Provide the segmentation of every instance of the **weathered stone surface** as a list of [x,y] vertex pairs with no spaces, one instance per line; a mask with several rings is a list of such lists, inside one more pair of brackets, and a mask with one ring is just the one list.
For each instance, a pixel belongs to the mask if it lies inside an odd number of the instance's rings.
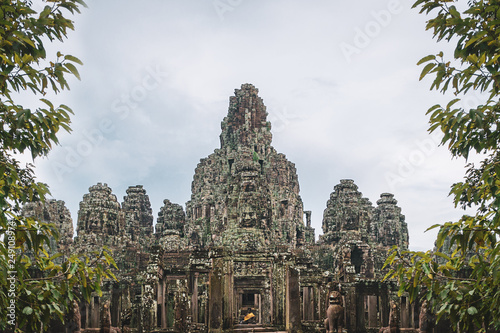
[[[91,304],[82,304],[84,315],[84,328],[92,328],[101,327],[97,323],[103,324],[100,314],[106,319],[106,327],[102,326],[104,331],[119,332],[118,326],[123,326],[126,331],[133,324],[136,328],[145,310],[142,306],[144,297],[151,298],[143,295],[144,291],[141,285],[146,283],[141,272],[145,272],[152,259],[154,241],[153,228],[153,219],[149,199],[141,185],[128,187],[122,206],[108,185],[99,183],[89,188],[89,193],[84,195],[78,214],[77,230],[78,234],[74,241],[74,252],[90,254],[94,251],[101,251],[103,246],[107,246],[111,251],[119,270],[113,270],[119,282],[113,280],[105,281],[103,288],[104,293],[102,297],[94,296]],[[106,304],[110,315],[101,311]],[[131,323],[127,322],[126,314],[130,314]],[[131,309],[138,309],[135,315]]]
[[[65,205],[64,201],[49,199],[45,203],[39,202],[34,202],[26,204],[23,208],[23,215],[27,217],[33,217],[41,222],[54,224],[59,233],[59,240],[56,244],[55,239],[51,239],[50,245],[52,253],[60,252],[67,256],[71,251],[71,247],[73,243],[73,223],[70,212]],[[56,262],[61,261],[56,259]]]
[[182,206],[178,204],[172,203],[167,199],[163,200],[164,206],[160,208],[157,221],[155,228],[158,241],[162,249],[168,252],[177,252],[188,248],[188,239],[185,235],[185,231],[184,230],[186,222],[186,215]]
[[419,315],[419,332],[424,333],[428,333],[432,332],[435,325],[435,317],[432,312],[430,306],[429,302],[425,299],[421,307]]
[[363,197],[357,186],[352,180],[344,179],[335,187],[327,203],[327,207],[324,212],[323,223],[323,230],[324,234],[320,236],[320,242],[332,246],[334,250],[333,266],[342,280],[352,280],[361,275],[367,278],[381,277],[385,274],[381,271],[388,251],[394,245],[398,245],[403,250],[408,249],[408,231],[404,216],[401,212],[393,195],[389,193],[383,193],[377,202],[378,206],[374,208],[369,200]]
[[377,203],[377,208],[375,208],[373,216],[372,231],[375,241],[384,246],[393,247],[395,244],[403,250],[408,249],[408,242],[409,238],[407,225],[405,221],[405,216],[401,214],[401,208],[397,206],[397,201],[392,193],[383,193]]
[[267,121],[267,113],[266,108],[262,100],[258,95],[258,89],[250,84],[243,84],[240,89],[235,89],[235,96],[230,97],[228,116],[223,119],[222,126],[222,134],[220,135],[221,149],[237,150],[241,146],[252,148],[257,144],[257,149],[269,147],[271,143],[272,137],[270,130],[272,125]]
[[122,210],[124,214],[125,224],[125,233],[129,235],[132,241],[139,241],[143,246],[148,244],[152,240],[153,228],[153,216],[150,201],[148,196],[142,185],[135,186],[130,186],[126,191],[127,195],[124,197],[124,201],[122,204]]
[[[78,214],[76,245],[83,252],[96,249],[106,245],[112,250],[118,250],[114,256],[124,256],[124,263],[131,261],[127,259],[127,252],[134,252],[133,256],[128,258],[137,258],[137,264],[141,265],[142,251],[148,252],[148,248],[153,245],[153,217],[149,198],[141,185],[129,187],[122,206],[118,201],[111,188],[105,184],[99,183],[89,188],[89,193],[84,195]],[[134,265],[124,264],[122,268],[138,266]]]
[[115,327],[112,326],[111,321],[110,303],[111,302],[107,301],[103,304],[103,306],[101,310],[101,316],[100,320],[101,324],[101,332],[104,333],[121,333],[121,331],[119,328]]
[[399,333],[400,331],[400,316],[399,309],[397,303],[392,300],[391,299],[390,305],[389,322],[389,326],[387,327],[380,328],[379,333]]
[[[312,244],[316,243],[315,242],[315,230],[311,225],[311,218],[312,212],[310,211],[304,211],[305,216],[306,220],[306,225],[304,229],[304,239],[305,243]],[[302,245],[300,242],[298,244]],[[300,236],[299,239],[300,241]]]
[[71,328],[70,332],[73,333],[80,333],[81,331],[81,315],[79,306],[77,301],[74,299],[71,303],[71,310],[69,314],[68,315],[68,327]]
[[186,205],[187,217],[186,232],[191,244],[205,248],[209,246],[222,246],[234,249],[251,250],[279,245],[294,247],[305,240],[303,217],[303,205],[299,193],[298,178],[294,164],[288,161],[284,155],[277,153],[271,145],[272,137],[265,107],[255,87],[245,83],[241,88],[235,90],[235,96],[231,97],[228,115],[222,122],[221,147],[208,157],[201,160],[196,169],[192,185],[192,198]]
[[327,203],[327,207],[323,216],[323,236],[320,238],[326,243],[330,243],[337,242],[347,234],[352,232],[369,231],[373,212],[373,208],[368,199],[363,198],[353,180],[347,179],[343,179],[340,184],[336,185]]
[[182,206],[178,204],[172,203],[167,199],[163,200],[164,206],[160,208],[160,210],[155,228],[157,234],[162,235],[169,232],[176,231],[183,237],[184,228],[186,217],[184,210]]
[[125,220],[119,203],[116,196],[112,192],[111,188],[105,184],[97,183],[99,184],[89,187],[89,193],[84,195],[83,200],[80,204],[80,208],[78,213],[77,228],[77,237],[76,241],[82,244],[93,245],[103,244],[104,245],[120,245],[117,238],[124,234]]

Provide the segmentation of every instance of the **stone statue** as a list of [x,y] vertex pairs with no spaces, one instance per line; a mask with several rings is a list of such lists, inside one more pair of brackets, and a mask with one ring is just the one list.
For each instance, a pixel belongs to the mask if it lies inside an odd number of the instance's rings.
[[71,304],[71,308],[68,314],[68,321],[66,327],[66,332],[71,333],[80,333],[81,331],[81,316],[79,306],[77,301],[73,300]]
[[391,300],[390,305],[389,322],[389,326],[387,327],[380,328],[379,333],[400,333],[399,313],[398,308],[398,307],[395,301]]
[[339,291],[331,291],[329,295],[329,306],[327,310],[327,317],[324,322],[325,323],[326,333],[342,332],[342,329],[344,321],[344,311],[342,297]]
[[101,312],[101,332],[106,333],[121,333],[121,329],[114,327],[111,326],[111,322],[110,303],[108,299],[103,305]]
[[131,331],[130,327],[132,316],[132,308],[128,307],[121,311],[121,322],[122,328],[121,326],[122,332],[123,333],[130,333]]
[[422,304],[420,311],[419,318],[419,332],[424,333],[426,333],[431,332],[434,326],[434,317],[431,311],[429,304],[427,300],[425,300]]

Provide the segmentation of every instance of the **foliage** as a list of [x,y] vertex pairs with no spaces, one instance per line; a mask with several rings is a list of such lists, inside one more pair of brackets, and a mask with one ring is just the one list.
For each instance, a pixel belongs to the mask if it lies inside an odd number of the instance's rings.
[[[26,202],[44,200],[49,193],[47,185],[36,181],[32,163],[22,167],[17,154],[30,153],[33,159],[47,155],[53,145],[58,143],[57,134],[60,129],[69,130],[71,109],[65,105],[55,106],[45,97],[48,92],[57,93],[69,87],[65,77],[69,74],[80,78],[75,64],[81,64],[80,60],[70,55],[64,55],[59,52],[53,60],[48,60],[44,43],[66,40],[68,31],[73,29],[73,22],[63,15],[78,13],[80,7],[86,4],[81,0],[41,0],[37,2],[47,5],[39,12],[34,11],[31,0],[0,1],[0,138],[2,145],[0,149],[0,263],[0,330],[13,329],[39,332],[46,329],[50,320],[57,317],[62,320],[72,300],[79,294],[89,300],[92,291],[100,292],[101,279],[113,276],[108,267],[115,264],[106,250],[91,254],[92,258],[74,255],[67,259],[59,258],[61,254],[54,254],[47,251],[51,237],[59,237],[55,226],[22,216],[21,208]],[[23,107],[16,101],[24,98],[27,94],[33,94],[40,97],[40,105],[37,109]]]
[[258,153],[254,151],[252,157],[252,158],[254,162],[258,162],[259,160],[259,155],[257,154]]
[[[500,1],[469,1],[466,9],[461,11],[456,7],[463,2],[448,0],[417,0],[412,7],[420,7],[420,13],[435,14],[427,23],[427,29],[432,30],[436,40],[456,43],[453,59],[447,62],[443,52],[425,57],[417,64],[424,65],[420,79],[430,75],[434,78],[431,87],[444,93],[450,91],[457,95],[446,106],[436,105],[430,108],[427,113],[430,117],[430,132],[440,129],[443,134],[442,143],[447,145],[453,157],[468,159],[473,153],[483,159],[478,165],[468,164],[463,181],[452,185],[450,194],[456,207],[473,209],[475,215],[465,215],[457,221],[431,227],[439,228],[435,251],[401,253],[394,248],[386,263],[392,267],[387,277],[397,277],[401,285],[400,292],[408,292],[413,301],[421,295],[434,303],[434,308],[439,318],[447,316],[456,327],[477,332],[484,331],[489,327],[500,328],[500,247],[498,243],[500,232],[500,158],[499,149],[500,139],[499,102],[500,80],[499,64],[500,50]],[[468,109],[461,101],[473,93],[484,101]]]

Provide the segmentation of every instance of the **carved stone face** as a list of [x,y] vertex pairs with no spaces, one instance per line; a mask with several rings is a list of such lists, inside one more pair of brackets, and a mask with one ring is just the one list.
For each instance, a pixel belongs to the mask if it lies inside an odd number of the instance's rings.
[[264,229],[268,228],[268,218],[269,214],[268,211],[270,204],[269,200],[267,200],[265,196],[257,192],[251,193],[244,193],[240,194],[238,201],[237,208],[237,222],[239,227],[244,228],[251,228]]
[[240,226],[243,227],[248,228],[253,227],[257,227],[257,215],[254,209],[251,205],[248,205],[241,208],[240,213]]
[[346,215],[344,229],[347,230],[355,230],[359,228],[359,214],[356,210],[352,209],[347,209],[346,211]]
[[341,294],[337,291],[331,291],[329,294],[329,304],[341,304],[342,302]]
[[255,164],[250,157],[246,159],[241,155],[239,162],[236,175],[236,180],[237,184],[234,188],[237,192],[238,201],[237,202],[237,222],[239,227],[244,228],[265,228],[267,216],[266,209],[268,209],[270,204],[267,199],[265,193],[266,187],[262,186],[262,182],[259,171],[255,168]]

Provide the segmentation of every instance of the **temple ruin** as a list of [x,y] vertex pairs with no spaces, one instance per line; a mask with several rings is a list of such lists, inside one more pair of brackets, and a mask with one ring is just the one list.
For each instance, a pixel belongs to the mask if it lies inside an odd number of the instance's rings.
[[96,332],[110,326],[125,332],[323,332],[329,293],[333,290],[340,292],[345,310],[344,329],[348,332],[378,332],[379,328],[389,325],[390,303],[396,304],[400,329],[413,332],[418,325],[418,312],[406,297],[398,297],[394,281],[382,281],[385,274],[383,264],[390,248],[395,245],[404,250],[408,248],[408,231],[404,216],[393,195],[383,192],[375,206],[361,194],[353,180],[344,179],[334,187],[323,215],[322,234],[316,242],[311,222],[311,212],[304,209],[299,192],[299,183],[295,165],[272,147],[271,127],[264,104],[253,84],[243,84],[230,99],[228,113],[222,122],[219,148],[206,158],[201,159],[194,173],[191,198],[184,207],[166,199],[159,211],[155,226],[150,201],[145,189],[139,185],[129,187],[121,203],[107,185],[99,183],[90,187],[80,204],[77,223],[77,234],[74,240],[71,216],[62,201],[49,201],[45,207],[35,204],[25,209],[28,213],[59,226],[62,233],[61,242],[53,247],[65,253],[84,252],[109,246],[120,269],[116,273],[118,281],[107,281],[101,298],[96,294],[89,303],[79,304],[82,332]]

